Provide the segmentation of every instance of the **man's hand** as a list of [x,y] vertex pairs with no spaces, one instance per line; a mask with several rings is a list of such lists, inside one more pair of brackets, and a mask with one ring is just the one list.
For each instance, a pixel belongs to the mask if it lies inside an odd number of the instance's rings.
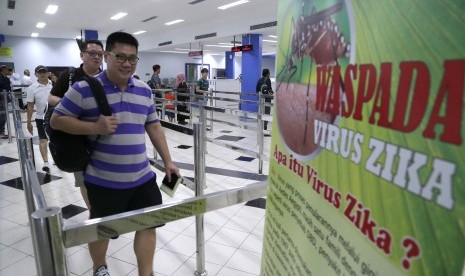
[[173,162],[169,162],[171,163],[165,164],[165,174],[167,175],[168,181],[171,181],[171,176],[173,173],[177,175],[179,177],[181,177],[179,170]]
[[110,116],[108,116],[100,115],[96,124],[97,129],[96,130],[96,134],[105,135],[111,134],[115,132],[118,124],[116,117],[114,115]]
[[31,122],[27,122],[27,128],[30,134],[32,135],[33,133],[33,127]]

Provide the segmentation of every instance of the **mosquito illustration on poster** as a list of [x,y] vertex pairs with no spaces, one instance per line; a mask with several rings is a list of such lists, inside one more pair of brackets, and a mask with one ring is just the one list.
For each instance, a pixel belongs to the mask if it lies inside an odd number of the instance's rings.
[[[319,151],[319,146],[314,141],[314,119],[332,124],[336,124],[338,119],[335,115],[315,110],[317,69],[319,66],[336,65],[341,66],[341,70],[349,64],[354,52],[352,48],[355,46],[350,9],[350,1],[310,1],[300,0],[300,5],[290,4],[284,12],[278,15],[281,19],[279,53],[277,65],[277,79],[276,107],[278,127],[285,145],[299,160],[311,160]],[[341,79],[341,94],[343,94],[344,86]],[[290,8],[300,6],[300,10]]]

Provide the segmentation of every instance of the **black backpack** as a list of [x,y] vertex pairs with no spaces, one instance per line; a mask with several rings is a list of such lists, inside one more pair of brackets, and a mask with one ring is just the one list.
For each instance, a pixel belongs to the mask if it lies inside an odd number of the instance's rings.
[[[45,112],[44,117],[43,124],[45,132],[49,139],[51,135],[52,129],[50,126],[50,120],[52,113],[53,115],[54,108],[55,106],[48,104],[47,103],[47,108]],[[75,71],[75,67],[69,67],[69,72],[68,79],[69,87],[71,87],[78,79],[76,78]]]
[[[67,172],[73,172],[84,171],[86,168],[96,143],[100,136],[98,136],[94,143],[90,143],[86,135],[77,135],[71,134],[57,130],[55,130],[50,127],[49,132],[49,148],[53,159],[57,167],[61,170]],[[110,116],[112,113],[111,109],[107,100],[105,92],[100,82],[96,78],[85,75],[80,78],[88,83],[99,108],[100,113],[105,116]]]
[[151,79],[147,81],[147,83],[151,89],[156,89],[156,87],[155,82]]

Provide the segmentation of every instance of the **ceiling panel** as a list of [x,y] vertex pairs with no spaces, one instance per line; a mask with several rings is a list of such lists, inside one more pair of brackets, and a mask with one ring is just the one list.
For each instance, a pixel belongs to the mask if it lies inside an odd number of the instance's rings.
[[[70,39],[74,38],[84,30],[98,30],[99,38],[103,40],[112,32],[121,30],[131,33],[142,30],[147,32],[136,36],[140,44],[140,51],[154,52],[165,51],[176,51],[176,48],[187,49],[195,49],[201,47],[207,52],[213,52],[224,53],[225,48],[206,46],[214,44],[232,42],[235,36],[237,41],[241,40],[243,34],[252,33],[261,33],[266,37],[270,35],[276,35],[276,27],[269,27],[258,30],[250,31],[250,26],[276,21],[277,11],[277,0],[252,0],[248,3],[225,10],[220,10],[216,8],[236,0],[204,0],[192,5],[193,0],[137,0],[130,2],[123,0],[105,0],[93,1],[89,0],[71,1],[45,0],[15,0],[15,9],[8,9],[8,0],[0,0],[0,34],[29,37],[32,32],[37,32],[41,38],[63,38]],[[263,42],[263,52],[276,52],[276,43]],[[55,15],[46,14],[45,10],[48,4],[56,4],[60,7]],[[118,12],[125,12],[129,15],[117,21],[109,19]],[[216,33],[216,37],[196,40],[197,35]],[[184,22],[168,26],[163,24],[176,19],[184,19]],[[38,22],[43,22],[47,25],[41,30],[35,27]],[[158,44],[172,40],[172,45],[164,46]],[[13,20],[13,26],[8,26],[8,20]],[[150,20],[145,19],[156,17]]]

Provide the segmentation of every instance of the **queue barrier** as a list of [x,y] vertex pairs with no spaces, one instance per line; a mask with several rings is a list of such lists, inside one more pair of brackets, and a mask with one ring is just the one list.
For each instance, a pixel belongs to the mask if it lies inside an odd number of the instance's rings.
[[28,87],[28,85],[16,85],[12,87],[12,91],[4,90],[0,91],[0,115],[4,115],[6,120],[6,130],[8,134],[8,143],[13,143],[12,138],[14,138],[12,134],[13,133],[11,125],[9,118],[10,118],[10,114],[14,110],[18,109],[19,104],[18,103],[19,98],[24,98],[23,92],[19,91],[14,91],[18,88]]
[[54,206],[48,206],[36,173],[33,158],[32,138],[27,138],[23,130],[20,110],[16,108],[12,111],[21,168],[21,176],[24,189],[37,272],[39,276],[69,275],[66,253],[66,248],[103,239],[159,225],[196,215],[197,270],[193,274],[197,276],[206,276],[205,264],[203,214],[208,212],[266,196],[267,181],[263,181],[236,188],[204,195],[203,190],[205,183],[205,159],[201,133],[204,128],[200,123],[194,123],[194,150],[195,160],[194,164],[196,193],[195,197],[97,219],[91,219],[70,225],[64,225],[61,208]]
[[[189,84],[189,93],[185,93],[177,92],[176,89],[152,89],[154,96],[154,104],[160,111],[162,120],[165,118],[166,110],[166,101],[164,97],[165,93],[169,92],[173,92],[176,100],[172,103],[175,105],[175,110],[169,110],[176,114],[189,115],[188,127],[192,126],[193,108],[198,108],[198,121],[202,123],[205,127],[205,153],[207,153],[206,141],[217,145],[240,152],[244,154],[258,159],[258,173],[263,175],[263,160],[269,159],[269,156],[264,154],[264,136],[270,133],[263,130],[264,125],[264,121],[271,122],[272,116],[264,113],[266,107],[272,108],[274,104],[265,102],[265,99],[273,99],[273,96],[261,92],[257,93],[249,93],[218,91],[211,91],[211,94],[218,94],[237,95],[239,99],[235,99],[217,96],[201,95],[195,93],[195,85]],[[256,151],[236,145],[210,138],[206,134],[207,122],[209,122],[208,128],[213,132],[214,122],[244,129],[253,130],[257,131],[257,149]],[[247,120],[249,119],[258,120],[255,128],[249,126],[245,124],[240,124],[225,120],[215,119],[213,115],[214,112],[235,116]],[[239,109],[240,104],[250,104],[258,106],[258,112],[243,111]],[[229,108],[215,106],[216,101],[236,103],[238,108]],[[189,113],[178,112],[176,106],[181,105],[189,107]],[[177,101],[178,95],[189,96],[190,102]],[[257,101],[240,99],[244,95],[257,97]],[[182,129],[182,132],[190,134],[186,127],[177,126],[176,129]],[[172,123],[164,122],[165,126]],[[153,158],[157,158],[156,151]],[[206,104],[209,99],[209,105]]]

